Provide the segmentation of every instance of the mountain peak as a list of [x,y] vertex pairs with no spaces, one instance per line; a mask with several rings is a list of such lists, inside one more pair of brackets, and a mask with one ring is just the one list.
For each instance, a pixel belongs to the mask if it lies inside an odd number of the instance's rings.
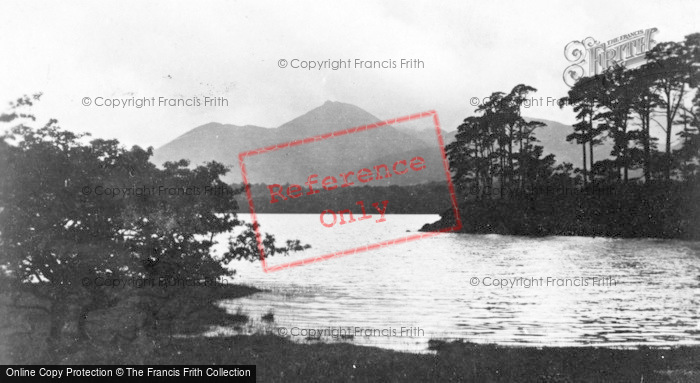
[[284,130],[293,130],[300,135],[300,137],[325,133],[337,130],[341,130],[374,123],[380,120],[368,112],[357,106],[351,104],[327,100],[324,104],[311,110],[305,114],[290,121],[280,126],[279,129]]
[[223,126],[224,124],[217,122],[213,122],[213,121],[206,124],[200,126],[194,129],[201,128],[216,127]]

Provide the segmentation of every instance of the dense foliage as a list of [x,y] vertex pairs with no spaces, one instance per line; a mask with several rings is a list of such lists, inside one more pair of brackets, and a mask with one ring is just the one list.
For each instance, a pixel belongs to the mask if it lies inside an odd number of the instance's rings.
[[[75,134],[58,127],[55,119],[35,130],[21,123],[11,128],[0,142],[0,265],[5,292],[17,293],[17,297],[30,293],[46,303],[35,307],[47,312],[51,320],[47,350],[51,356],[61,347],[63,328],[71,321],[76,327],[76,340],[81,343],[90,337],[85,325],[90,312],[130,301],[142,317],[142,327],[147,330],[164,325],[181,311],[177,298],[193,288],[214,285],[236,272],[227,265],[234,259],[258,260],[259,254],[252,226],[239,220],[236,214],[238,207],[235,197],[241,190],[236,190],[219,179],[228,171],[223,165],[214,162],[191,169],[185,160],[158,168],[149,161],[153,151],[136,146],[126,150],[115,140],[98,139],[86,142],[86,135]],[[20,98],[13,106],[12,113],[2,115],[2,121],[34,121],[32,114],[19,112],[38,100],[38,96]],[[273,236],[265,238],[266,256],[303,249],[299,242],[291,241],[282,247],[276,247]],[[239,236],[230,239],[228,251],[213,257],[212,252],[215,234],[239,232]],[[156,192],[140,195],[111,196],[96,191],[117,188],[125,189],[137,187],[156,188]],[[178,192],[192,187],[216,189],[218,193],[194,195]],[[119,288],[110,288],[109,281],[120,284]]]
[[[578,120],[567,139],[582,146],[582,170],[567,163],[556,165],[554,155],[544,155],[542,147],[537,145],[536,130],[542,125],[536,121],[526,122],[519,114],[524,101],[534,88],[520,83],[508,93],[496,92],[458,127],[457,140],[446,147],[454,180],[460,195],[460,209],[465,231],[493,233],[535,235],[600,235],[607,236],[700,238],[697,186],[700,155],[700,34],[691,34],[681,43],[659,43],[648,53],[646,64],[634,69],[616,65],[597,75],[580,79],[562,100],[561,106],[572,105]],[[593,148],[607,140],[612,143],[611,157],[594,161]],[[426,230],[452,226],[454,219],[452,211],[447,210],[439,223],[425,226]],[[652,133],[652,122],[664,131],[665,151],[658,151],[657,138]],[[679,139],[673,146],[673,131]]]

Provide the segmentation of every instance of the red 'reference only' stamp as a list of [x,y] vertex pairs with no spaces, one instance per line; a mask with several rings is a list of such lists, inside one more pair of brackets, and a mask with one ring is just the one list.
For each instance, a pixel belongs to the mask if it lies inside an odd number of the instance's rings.
[[[462,226],[454,186],[451,179],[448,161],[445,154],[444,141],[437,114],[434,110],[425,112],[314,136],[239,153],[239,162],[257,242],[262,267],[265,273],[313,263],[343,256],[426,238],[448,232],[459,231]],[[455,226],[441,229],[434,232],[423,232],[353,247],[276,265],[268,265],[261,232],[245,159],[252,157],[318,143],[325,140],[349,139],[348,135],[377,131],[381,128],[421,119],[432,120],[439,156],[435,155],[429,158],[438,159],[441,164],[427,164],[425,156],[413,154],[370,165],[360,162],[355,166],[348,164],[345,171],[333,172],[335,174],[322,174],[318,171],[309,171],[306,178],[298,184],[267,183],[266,204],[280,204],[301,198],[312,198],[321,193],[336,193],[346,188],[368,186],[382,182],[393,182],[398,177],[415,177],[430,170],[427,166],[432,165],[432,173],[443,172],[449,195],[449,201],[455,217]],[[317,221],[324,229],[328,230],[363,221],[379,224],[386,222],[387,208],[391,202],[388,198],[366,203],[362,199],[354,203],[357,206],[328,207],[321,212]],[[314,160],[323,163],[324,158],[318,158]]]

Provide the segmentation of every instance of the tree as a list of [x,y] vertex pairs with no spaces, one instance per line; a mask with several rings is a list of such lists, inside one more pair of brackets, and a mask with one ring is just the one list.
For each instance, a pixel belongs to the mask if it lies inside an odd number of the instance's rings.
[[630,92],[632,82],[632,78],[624,66],[616,64],[610,67],[600,75],[603,86],[596,88],[600,91],[596,98],[600,112],[597,116],[605,121],[599,128],[607,131],[614,143],[612,153],[616,158],[616,165],[618,177],[628,182],[628,170],[631,164],[629,152],[629,140],[635,136],[628,131],[628,122],[630,118],[633,100],[633,96]]
[[574,133],[567,135],[566,140],[569,141],[575,141],[577,143],[582,145],[582,152],[583,174],[583,181],[585,186],[587,183],[587,173],[588,175],[587,165],[586,144],[588,141],[588,127],[586,121],[582,121],[573,125],[574,129]]
[[479,140],[481,119],[480,117],[468,117],[464,121],[457,129],[457,133],[455,137],[455,141],[447,145],[445,149],[449,160],[450,169],[454,172],[452,177],[453,181],[459,190],[466,190],[472,182],[476,184],[477,190],[480,188],[484,174],[488,173],[488,168],[483,166],[483,161],[482,157],[484,150],[484,143]]
[[[149,161],[154,151],[135,146],[128,150],[120,146],[116,140],[95,140],[85,143],[86,134],[75,134],[61,129],[53,119],[37,130],[21,124],[10,129],[0,141],[0,239],[0,266],[10,281],[13,291],[32,294],[47,301],[51,323],[47,341],[49,357],[55,357],[62,343],[62,330],[66,322],[73,321],[77,324],[77,343],[87,340],[86,319],[89,311],[114,306],[128,297],[138,299],[140,307],[147,313],[147,326],[158,326],[165,309],[182,290],[157,283],[150,289],[119,289],[97,288],[94,283],[99,280],[132,280],[203,283],[236,273],[225,266],[233,259],[259,259],[256,244],[231,240],[229,251],[215,259],[210,252],[216,234],[230,232],[241,227],[246,235],[251,236],[252,228],[238,219],[235,195],[241,193],[219,179],[228,171],[223,165],[214,162],[190,169],[186,160],[167,164],[161,170]],[[276,247],[273,236],[265,239],[266,255],[284,254],[306,248],[297,241],[289,241],[285,247]],[[3,114],[4,122],[24,117],[34,121],[34,116],[18,112],[31,104],[31,99],[26,97],[13,105],[13,113]]]
[[[572,105],[578,122],[575,126],[575,135],[570,139],[576,139],[583,147],[583,176],[584,184],[587,183],[587,178],[593,181],[594,154],[593,150],[595,146],[602,144],[599,135],[604,132],[604,127],[595,126],[600,116],[597,112],[600,98],[604,93],[604,89],[605,81],[603,76],[600,75],[592,77],[583,77],[577,81],[569,91],[567,96],[563,98],[560,104],[562,108],[566,105]],[[588,144],[588,157],[585,153],[585,145]],[[591,169],[590,178],[587,174],[587,169]],[[586,166],[586,156],[588,159],[590,166]]]
[[482,121],[485,125],[486,139],[489,146],[489,158],[491,161],[491,166],[490,173],[497,175],[501,186],[505,186],[506,180],[510,173],[508,163],[510,159],[508,148],[511,142],[508,134],[506,131],[506,124],[507,118],[503,112],[508,101],[504,92],[493,92],[486,102],[479,106],[475,112],[482,113]]
[[673,163],[671,148],[671,140],[674,121],[685,96],[687,92],[686,85],[691,79],[693,59],[682,44],[674,42],[665,42],[658,44],[647,53],[647,68],[653,68],[654,83],[653,88],[660,98],[660,105],[664,110],[666,119],[664,128],[666,135],[665,151],[666,155],[664,167],[664,176],[666,180],[670,180]]
[[[526,121],[521,115],[521,109],[529,93],[537,90],[533,87],[519,83],[509,93],[495,92],[475,111],[481,115],[466,118],[458,128],[455,142],[446,146],[446,153],[449,158],[451,169],[454,173],[453,179],[458,187],[464,190],[474,183],[478,191],[492,187],[494,182],[498,182],[501,191],[516,184],[522,189],[525,185],[530,168],[537,165],[538,156],[534,154],[533,144],[536,140],[533,133],[535,129],[545,125],[537,121]],[[492,193],[483,193],[490,198]]]
[[674,151],[674,155],[681,161],[681,172],[684,179],[689,179],[697,175],[700,159],[700,92],[696,92],[692,105],[689,108],[683,107],[683,115],[682,122],[684,126],[683,130],[677,134],[682,140],[680,148]]
[[[509,136],[510,141],[509,146],[510,166],[513,167],[513,153],[512,149],[514,142],[518,142],[518,168],[520,168],[518,182],[521,189],[525,183],[524,175],[526,171],[527,164],[525,162],[528,157],[527,153],[530,149],[531,143],[534,139],[531,134],[536,128],[544,126],[542,122],[534,121],[526,122],[520,113],[523,105],[526,101],[529,94],[538,90],[525,84],[519,84],[514,87],[506,97],[507,103],[503,112],[506,116],[505,121],[509,124],[511,133]],[[517,134],[511,134],[515,130]]]
[[653,111],[660,105],[661,101],[660,97],[653,90],[654,84],[656,80],[654,66],[644,65],[642,67],[629,71],[631,80],[629,92],[632,96],[631,109],[637,116],[640,126],[640,131],[637,138],[641,142],[643,149],[643,166],[645,181],[647,182],[651,181],[652,174],[651,170],[652,152],[656,139],[652,136],[650,131]]

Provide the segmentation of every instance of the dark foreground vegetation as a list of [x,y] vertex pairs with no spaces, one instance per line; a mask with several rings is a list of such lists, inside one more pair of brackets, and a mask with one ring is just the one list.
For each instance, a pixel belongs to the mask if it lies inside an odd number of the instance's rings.
[[[255,364],[260,382],[391,381],[452,381],[456,382],[523,381],[556,382],[588,381],[635,382],[695,382],[700,380],[700,347],[682,347],[669,349],[643,348],[632,350],[596,348],[558,348],[508,347],[462,343],[430,342],[435,354],[411,354],[349,344],[295,343],[288,339],[270,335],[239,336],[206,338],[199,335],[213,325],[234,327],[243,325],[250,319],[244,314],[229,315],[212,303],[219,299],[239,297],[257,291],[243,286],[231,286],[223,288],[190,289],[176,301],[181,313],[151,330],[138,327],[143,322],[143,313],[133,305],[126,303],[91,314],[86,322],[90,340],[79,344],[66,340],[77,336],[75,323],[67,324],[65,342],[57,351],[57,359],[48,354],[45,334],[49,331],[50,321],[35,309],[20,308],[16,305],[38,304],[29,295],[12,302],[7,294],[1,295],[0,316],[5,318],[0,335],[0,364],[25,363],[35,364],[53,362],[63,364]],[[114,339],[115,333],[123,335]]]
[[[153,150],[135,146],[127,150],[115,140],[96,139],[88,141],[87,136],[62,130],[55,119],[38,128],[26,126],[36,119],[28,110],[41,96],[18,98],[9,113],[0,113],[0,121],[18,123],[3,134],[0,144],[0,290],[13,306],[28,310],[26,324],[29,337],[44,337],[44,347],[23,349],[27,344],[34,347],[36,343],[14,342],[12,352],[21,352],[18,362],[38,357],[45,362],[59,362],[64,355],[84,354],[93,348],[147,349],[159,340],[162,333],[181,334],[180,324],[198,323],[189,316],[207,315],[195,304],[197,300],[207,303],[224,293],[207,287],[230,280],[236,273],[229,265],[234,260],[259,260],[261,246],[269,257],[305,249],[297,240],[278,247],[273,236],[257,232],[254,226],[238,219],[235,196],[241,192],[224,183],[220,178],[229,170],[215,161],[191,169],[186,161],[170,162],[159,168],[150,162]],[[96,339],[90,327],[92,318],[110,310],[116,310],[125,316],[104,317],[104,326],[111,325],[108,339]],[[227,249],[218,254],[212,252],[217,234],[229,234]],[[47,331],[37,331],[31,325],[37,321],[48,321]],[[217,192],[194,194],[193,190],[212,190]],[[14,315],[5,313],[3,322]]]
[[[496,92],[459,126],[455,141],[446,147],[458,195],[464,232],[530,235],[566,235],[700,239],[699,179],[700,157],[700,32],[686,37],[684,41],[659,43],[647,55],[647,63],[634,69],[613,65],[595,76],[580,78],[562,100],[561,106],[572,106],[578,120],[567,140],[581,145],[582,168],[574,168],[570,163],[556,164],[553,154],[545,155],[542,146],[537,145],[536,132],[543,123],[525,120],[521,115],[521,108],[536,89],[524,84],[517,85],[508,93]],[[423,230],[437,230],[453,226],[456,220],[452,211],[445,211],[440,222],[424,226]],[[593,148],[607,141],[613,147],[608,157],[595,161]],[[658,150],[656,129],[664,132],[664,150]]]

